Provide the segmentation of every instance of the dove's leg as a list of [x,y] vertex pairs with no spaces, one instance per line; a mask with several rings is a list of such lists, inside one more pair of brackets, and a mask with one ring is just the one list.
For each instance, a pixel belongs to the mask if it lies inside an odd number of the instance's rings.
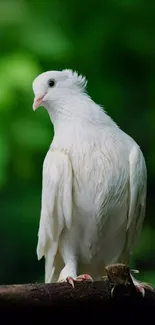
[[59,276],[58,282],[67,282],[71,284],[74,288],[74,282],[78,281],[89,281],[93,282],[93,280],[90,275],[86,274],[84,274],[79,276],[78,277],[76,273],[77,271],[77,264],[75,260],[70,260],[65,266],[62,270]]
[[69,260],[66,264],[64,268],[62,270],[59,276],[58,282],[69,282],[74,288],[74,280],[77,276],[77,264],[75,260],[73,259],[74,260]]

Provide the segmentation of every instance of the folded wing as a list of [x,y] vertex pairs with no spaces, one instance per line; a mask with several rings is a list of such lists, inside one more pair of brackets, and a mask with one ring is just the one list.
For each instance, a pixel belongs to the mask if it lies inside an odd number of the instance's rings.
[[129,263],[129,256],[131,251],[134,247],[138,240],[144,219],[145,213],[146,203],[147,181],[147,173],[145,161],[142,153],[139,147],[135,146],[132,150],[129,157],[129,210],[128,214],[127,233],[126,242],[124,250],[124,262]]
[[49,282],[52,272],[55,258],[57,251],[62,230],[66,227],[70,230],[72,219],[72,168],[70,160],[67,154],[62,151],[54,149],[50,149],[47,154],[44,161],[43,168],[42,198],[41,214],[40,221],[38,236],[37,255],[39,260],[45,255],[45,282]]

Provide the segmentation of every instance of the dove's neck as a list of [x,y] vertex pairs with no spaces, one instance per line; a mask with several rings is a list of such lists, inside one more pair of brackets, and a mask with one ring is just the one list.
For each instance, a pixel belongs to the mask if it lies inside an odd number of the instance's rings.
[[85,93],[79,92],[73,92],[71,93],[62,95],[60,99],[56,101],[51,103],[51,105],[48,109],[49,114],[54,127],[55,132],[62,130],[70,128],[77,129],[81,128],[85,129],[89,127],[91,133],[92,128],[100,128],[112,126],[117,126],[109,116],[105,112],[102,108],[98,105]]
[[100,106],[93,102],[90,97],[85,94],[79,94],[77,95],[71,94],[63,98],[49,109],[48,110],[51,119],[54,126],[54,137],[50,148],[61,148],[68,152],[76,150],[75,148],[79,148],[79,152],[83,151],[87,151],[89,146],[90,152],[94,146],[98,146],[101,138],[105,135],[105,139],[109,131],[111,132],[112,129],[117,132],[116,128],[118,128],[116,124],[112,120],[104,111]]

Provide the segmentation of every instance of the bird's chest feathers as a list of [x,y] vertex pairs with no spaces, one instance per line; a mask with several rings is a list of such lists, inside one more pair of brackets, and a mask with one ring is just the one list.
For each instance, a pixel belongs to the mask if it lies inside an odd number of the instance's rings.
[[97,135],[87,137],[87,134],[82,134],[76,135],[76,133],[69,137],[61,138],[61,141],[54,141],[51,147],[55,147],[59,148],[67,153],[71,161],[73,174],[73,191],[74,201],[78,207],[88,210],[88,213],[95,211],[100,208],[104,201],[107,202],[116,196],[121,195],[120,188],[123,190],[128,177],[128,163],[124,164],[125,156],[121,156],[121,151],[119,146],[116,146],[115,142],[108,137],[104,136],[97,137]]

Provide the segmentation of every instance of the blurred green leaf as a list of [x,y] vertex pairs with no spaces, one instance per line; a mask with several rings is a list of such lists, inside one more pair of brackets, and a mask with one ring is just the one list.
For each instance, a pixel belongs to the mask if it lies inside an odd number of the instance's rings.
[[7,178],[7,165],[10,157],[9,148],[9,144],[6,137],[5,136],[1,131],[0,134],[0,188],[3,185]]
[[40,123],[36,121],[37,122],[30,121],[32,120],[22,119],[17,119],[16,121],[12,123],[13,136],[15,140],[18,145],[22,146],[30,151],[35,152],[39,151],[43,149],[50,144],[51,138],[51,134],[49,129],[46,129],[46,127]]
[[155,248],[154,241],[155,233],[155,229],[152,228],[148,226],[145,226],[142,230],[141,235],[137,244],[137,246],[134,252],[135,257],[137,256],[138,258],[144,260],[145,262],[149,256],[150,252],[150,250],[152,254],[155,255]]
[[29,89],[29,92],[32,88],[32,82],[39,72],[39,65],[28,55],[21,52],[17,52],[10,56],[7,56],[1,60],[0,65],[0,69],[1,83],[7,85],[8,89],[10,88],[14,88],[16,87],[25,90]]

